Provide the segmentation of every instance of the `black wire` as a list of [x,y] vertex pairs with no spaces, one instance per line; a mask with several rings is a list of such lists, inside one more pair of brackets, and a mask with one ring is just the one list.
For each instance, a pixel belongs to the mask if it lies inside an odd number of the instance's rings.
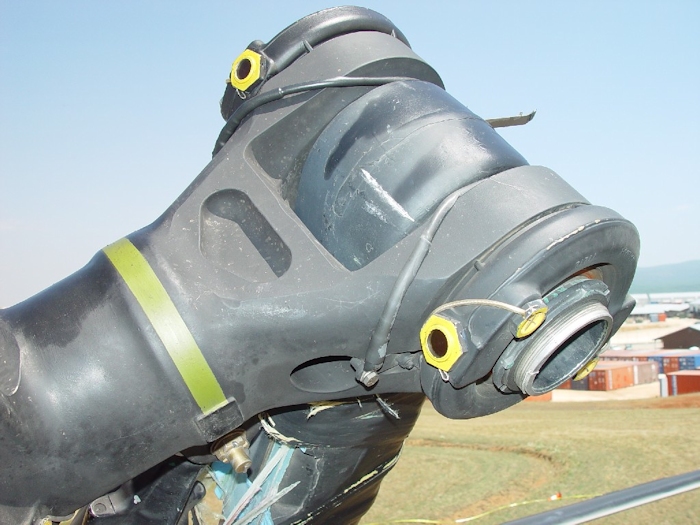
[[394,82],[416,80],[415,78],[405,77],[338,77],[329,79],[302,83],[280,88],[259,94],[241,104],[229,118],[221,131],[214,148],[212,157],[216,155],[223,147],[231,137],[244,118],[256,109],[265,104],[282,99],[287,96],[314,90],[318,90],[327,88],[377,86],[383,85]]
[[447,214],[461,196],[480,181],[454,191],[445,198],[434,213],[409,258],[401,270],[391,291],[371,339],[365,357],[364,372],[377,372],[383,365],[390,334],[402,303],[409,287],[413,282],[429,251],[434,237]]
[[[432,218],[414,250],[398,276],[371,339],[365,356],[364,371],[375,371],[380,369],[383,364],[390,333],[404,297],[429,251],[433,238],[444,218],[460,196],[467,191],[468,187],[457,190],[446,197]],[[246,116],[263,105],[283,98],[290,95],[327,88],[348,87],[379,86],[394,82],[417,80],[410,77],[338,77],[324,80],[307,82],[284,87],[257,95],[239,106],[229,118],[220,133],[213,151],[213,157],[222,149]]]

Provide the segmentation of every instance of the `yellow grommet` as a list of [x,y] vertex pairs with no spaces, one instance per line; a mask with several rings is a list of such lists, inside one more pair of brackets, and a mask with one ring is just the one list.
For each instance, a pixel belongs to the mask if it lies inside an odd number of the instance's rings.
[[542,307],[528,314],[526,318],[518,325],[516,333],[516,338],[523,338],[529,336],[543,324],[546,318],[547,311],[547,307]]
[[464,351],[459,336],[459,330],[455,323],[444,317],[437,315],[432,315],[425,323],[420,332],[421,345],[426,362],[439,369],[445,371],[449,371]]
[[233,63],[230,76],[231,85],[237,89],[244,91],[251,87],[254,83],[260,79],[261,75],[262,56],[259,54],[247,48]]
[[595,358],[590,361],[581,369],[578,372],[573,378],[573,380],[577,381],[581,380],[590,374],[595,368],[599,362],[599,358]]

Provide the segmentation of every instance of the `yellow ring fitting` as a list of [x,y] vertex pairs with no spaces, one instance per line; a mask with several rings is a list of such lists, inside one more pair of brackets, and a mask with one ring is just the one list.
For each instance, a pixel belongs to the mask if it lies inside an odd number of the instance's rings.
[[581,369],[577,373],[573,378],[576,382],[581,380],[590,374],[595,368],[599,362],[599,358],[595,358],[590,361]]
[[232,86],[240,91],[244,91],[251,87],[254,83],[260,79],[261,73],[262,56],[259,54],[249,49],[247,49],[236,58],[232,65],[230,77],[230,81]]
[[449,371],[464,351],[459,336],[459,330],[455,323],[448,319],[438,315],[432,315],[425,323],[421,329],[420,335],[421,346],[426,362],[439,369],[445,371]]
[[523,321],[518,325],[516,333],[516,338],[523,338],[529,336],[543,324],[546,318],[548,307],[541,307],[527,314]]

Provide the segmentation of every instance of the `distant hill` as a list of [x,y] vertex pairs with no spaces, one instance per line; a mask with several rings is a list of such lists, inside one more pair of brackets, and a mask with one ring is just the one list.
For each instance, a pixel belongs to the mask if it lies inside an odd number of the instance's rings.
[[638,268],[631,287],[630,293],[653,293],[676,292],[693,292],[700,291],[700,260],[696,260],[681,263],[642,268]]

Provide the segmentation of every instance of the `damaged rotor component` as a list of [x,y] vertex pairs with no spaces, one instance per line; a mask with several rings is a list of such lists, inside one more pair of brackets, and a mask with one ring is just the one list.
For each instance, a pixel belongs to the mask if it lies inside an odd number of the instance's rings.
[[[370,507],[379,490],[380,482],[397,462],[404,442],[416,422],[425,397],[421,394],[387,394],[332,402],[298,406],[271,411],[262,419],[264,432],[257,435],[251,442],[251,456],[259,474],[279,451],[282,456],[278,466],[260,490],[269,497],[289,487],[295,486],[268,507],[266,512],[272,523],[355,523]],[[243,510],[239,517],[246,516]]]
[[[255,41],[236,59],[221,107],[227,121],[216,140],[214,158],[158,220],[100,251],[85,267],[48,289],[0,313],[0,406],[8,417],[0,417],[0,523],[27,523],[46,515],[63,516],[107,496],[115,510],[114,490],[158,467],[151,491],[127,511],[176,524],[172,507],[183,509],[201,466],[175,456],[185,450],[210,451],[212,444],[240,477],[254,483],[268,475],[270,492],[256,502],[293,522],[338,522],[351,512],[356,518],[369,507],[382,475],[390,469],[426,395],[439,412],[451,418],[479,417],[509,407],[527,396],[545,392],[587,368],[635,305],[627,295],[637,262],[640,241],[635,227],[613,210],[593,205],[552,170],[530,164],[485,121],[447,93],[437,72],[410,48],[400,31],[383,16],[361,7],[339,7],[316,13],[291,25],[267,43]],[[229,434],[259,420],[265,434],[251,438],[247,459],[244,434]],[[183,486],[174,500],[165,497],[171,483]],[[237,500],[230,511],[244,512],[245,500]]]

